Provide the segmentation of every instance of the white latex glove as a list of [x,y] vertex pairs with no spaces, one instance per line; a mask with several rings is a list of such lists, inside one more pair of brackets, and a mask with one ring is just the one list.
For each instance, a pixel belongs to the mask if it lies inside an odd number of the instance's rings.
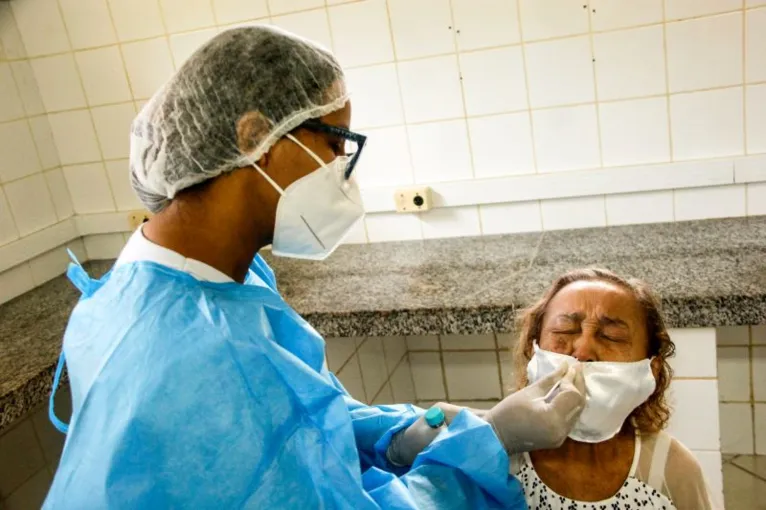
[[406,466],[411,466],[418,454],[424,450],[436,437],[447,424],[447,422],[442,426],[438,428],[432,428],[426,422],[424,416],[422,416],[406,429],[395,434],[390,443],[386,453],[389,462],[399,467]]
[[505,447],[509,454],[555,448],[562,444],[574,425],[585,404],[585,386],[580,365],[570,367],[563,364],[558,370],[541,380],[507,397],[481,416],[492,425],[498,437]]

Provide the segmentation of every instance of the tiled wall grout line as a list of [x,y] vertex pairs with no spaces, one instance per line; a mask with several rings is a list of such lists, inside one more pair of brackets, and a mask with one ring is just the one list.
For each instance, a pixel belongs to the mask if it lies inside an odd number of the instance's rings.
[[360,348],[366,341],[368,337],[364,337],[364,339],[357,345],[355,345],[354,351],[350,354],[348,358],[341,363],[338,369],[333,372],[340,373],[346,366],[353,357],[357,355]]
[[444,388],[444,392],[446,401],[450,401],[450,394],[446,374],[446,369],[444,359],[444,354],[442,342],[442,335],[438,335],[439,351],[439,357],[441,372],[442,383]]
[[[408,353],[405,349],[405,352],[399,360],[395,364],[394,368],[390,370],[385,380],[373,398],[368,401],[370,403],[375,401],[380,395],[386,387],[388,385],[390,385],[390,382],[393,375],[404,362],[408,357]],[[393,394],[393,388],[392,391]]]
[[762,481],[766,482],[766,477],[761,476],[761,475],[742,466],[732,461],[736,460],[736,456],[735,458],[728,462],[728,463],[742,471]]

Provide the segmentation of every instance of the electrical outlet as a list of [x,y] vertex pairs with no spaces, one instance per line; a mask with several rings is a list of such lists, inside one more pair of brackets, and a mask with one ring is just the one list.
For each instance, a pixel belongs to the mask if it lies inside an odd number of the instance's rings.
[[127,218],[129,226],[132,231],[136,230],[139,226],[148,221],[152,218],[153,214],[151,212],[144,210],[136,210],[129,213]]
[[427,211],[432,208],[431,189],[428,187],[417,187],[413,188],[406,188],[400,189],[395,192],[396,211],[402,213],[410,213]]

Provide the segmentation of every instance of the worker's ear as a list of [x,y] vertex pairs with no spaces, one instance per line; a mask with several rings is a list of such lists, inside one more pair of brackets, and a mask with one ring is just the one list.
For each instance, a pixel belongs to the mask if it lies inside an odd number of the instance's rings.
[[244,154],[249,154],[253,152],[268,135],[272,128],[271,124],[263,114],[257,111],[249,111],[242,115],[237,122],[236,126],[237,140],[237,148]]

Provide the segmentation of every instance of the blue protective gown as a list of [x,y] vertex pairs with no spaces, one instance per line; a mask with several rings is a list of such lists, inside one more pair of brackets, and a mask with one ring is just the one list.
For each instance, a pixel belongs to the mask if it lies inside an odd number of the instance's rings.
[[73,412],[61,460],[45,504],[45,509],[198,508],[304,509],[526,508],[519,483],[508,475],[508,457],[488,424],[463,411],[417,459],[411,470],[398,471],[385,460],[385,451],[393,434],[412,423],[423,411],[408,405],[370,407],[353,400],[324,365],[324,340],[278,295],[273,273],[260,257],[255,257],[246,284],[202,282],[185,273],[150,262],[135,262],[118,267],[98,281],[89,279],[80,266],[72,265],[68,274],[84,294],[72,314],[64,338],[64,350],[71,383]]

